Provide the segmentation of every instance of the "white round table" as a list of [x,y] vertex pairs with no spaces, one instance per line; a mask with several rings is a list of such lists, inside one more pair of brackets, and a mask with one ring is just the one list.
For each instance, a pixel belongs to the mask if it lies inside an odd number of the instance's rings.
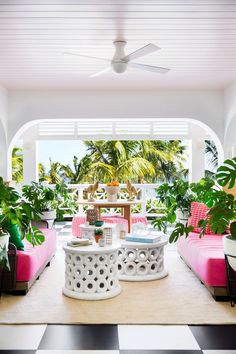
[[117,263],[118,251],[121,244],[118,243],[103,247],[99,247],[97,243],[89,246],[72,247],[65,245],[63,248],[65,252],[65,264],[66,268],[65,273],[65,285],[63,289],[64,295],[77,299],[90,300],[98,300],[111,298],[117,295],[121,292],[121,287],[119,283]]
[[148,281],[153,280],[160,279],[168,275],[168,271],[164,269],[164,247],[168,242],[167,240],[163,239],[158,242],[154,243],[130,242],[126,241],[122,242],[120,250],[118,252],[118,271],[120,280],[129,281]]

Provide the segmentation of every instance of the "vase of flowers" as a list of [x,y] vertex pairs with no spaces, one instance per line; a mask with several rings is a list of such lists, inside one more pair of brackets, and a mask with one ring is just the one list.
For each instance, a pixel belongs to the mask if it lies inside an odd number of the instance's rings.
[[116,202],[117,200],[118,193],[120,189],[119,182],[117,181],[110,181],[112,182],[108,182],[105,189],[107,194],[108,201],[111,202]]

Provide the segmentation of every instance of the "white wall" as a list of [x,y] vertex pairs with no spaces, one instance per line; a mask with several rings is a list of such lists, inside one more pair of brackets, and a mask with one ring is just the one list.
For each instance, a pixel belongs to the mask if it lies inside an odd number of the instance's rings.
[[232,150],[236,151],[235,150],[234,145],[236,148],[236,83],[234,83],[225,90],[224,95],[224,103],[225,119],[225,123],[224,142],[225,140],[224,148],[226,153],[226,157],[230,157],[236,153],[232,153]]
[[4,177],[6,180],[7,176],[7,140],[8,120],[8,93],[6,89],[2,87],[0,87],[0,175]]
[[140,118],[190,118],[198,120],[208,125],[218,136],[222,143],[224,134],[223,101],[222,91],[116,91],[24,91],[11,91],[9,95],[9,139],[11,140],[15,134],[24,124],[33,120],[44,119],[73,118],[77,119],[82,118],[118,118],[123,119],[127,118],[131,119]]
[[2,122],[5,134],[7,137],[7,129],[8,123],[7,125],[8,111],[8,92],[5,88],[0,86],[0,121]]

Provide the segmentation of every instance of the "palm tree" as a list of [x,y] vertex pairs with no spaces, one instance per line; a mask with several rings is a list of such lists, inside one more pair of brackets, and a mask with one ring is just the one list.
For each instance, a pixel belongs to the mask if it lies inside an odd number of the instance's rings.
[[207,160],[208,165],[211,170],[213,170],[210,172],[215,172],[218,166],[218,153],[217,148],[214,142],[210,140],[206,140],[205,143],[206,144],[205,148],[205,152]]
[[39,182],[47,181],[46,180],[46,173],[45,166],[41,163],[39,163],[38,166]]
[[184,171],[183,168],[184,154],[185,148],[180,141],[176,140],[166,141],[160,140],[156,140],[148,141],[150,140],[145,140],[140,142],[142,148],[141,153],[146,159],[152,163],[155,169],[155,178],[151,177],[147,178],[149,182],[157,182],[157,180],[167,182],[178,178],[183,175],[181,171]]
[[52,162],[51,158],[49,158],[50,166],[49,172],[44,175],[44,180],[51,184],[57,184],[62,182],[62,177],[60,172],[61,168],[61,164],[58,162]]
[[64,180],[68,180],[67,181],[72,184],[77,184],[83,182],[90,182],[90,178],[91,166],[92,163],[90,157],[86,155],[85,157],[84,157],[79,161],[78,157],[74,156],[73,160],[73,164],[72,168],[69,164],[65,165],[61,165],[60,169],[61,175],[62,175]]
[[12,179],[18,183],[22,182],[23,180],[23,153],[22,148],[16,147],[14,147],[12,153]]
[[113,141],[85,141],[90,158],[92,162],[91,167],[94,180],[102,180],[103,182],[107,182],[111,180],[118,180],[121,182],[125,182],[129,179],[137,182],[138,179],[147,176],[155,176],[155,170],[153,164],[143,157],[141,156],[140,149],[140,141],[127,141],[115,140]]

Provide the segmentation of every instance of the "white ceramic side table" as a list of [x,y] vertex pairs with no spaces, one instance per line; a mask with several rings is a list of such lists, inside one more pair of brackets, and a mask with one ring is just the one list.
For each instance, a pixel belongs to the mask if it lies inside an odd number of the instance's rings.
[[96,244],[88,246],[75,247],[65,246],[63,248],[65,252],[65,264],[66,268],[65,273],[65,285],[63,289],[64,295],[77,299],[90,300],[98,300],[111,298],[117,295],[121,292],[121,287],[119,283],[117,263],[118,251],[121,244],[117,243],[104,247],[100,247]]
[[167,270],[164,269],[164,246],[169,242],[166,240],[161,240],[160,242],[154,243],[129,242],[127,241],[122,242],[121,247],[118,253],[118,265],[119,279],[126,281],[148,281],[153,280],[160,279],[167,276],[168,274]]

